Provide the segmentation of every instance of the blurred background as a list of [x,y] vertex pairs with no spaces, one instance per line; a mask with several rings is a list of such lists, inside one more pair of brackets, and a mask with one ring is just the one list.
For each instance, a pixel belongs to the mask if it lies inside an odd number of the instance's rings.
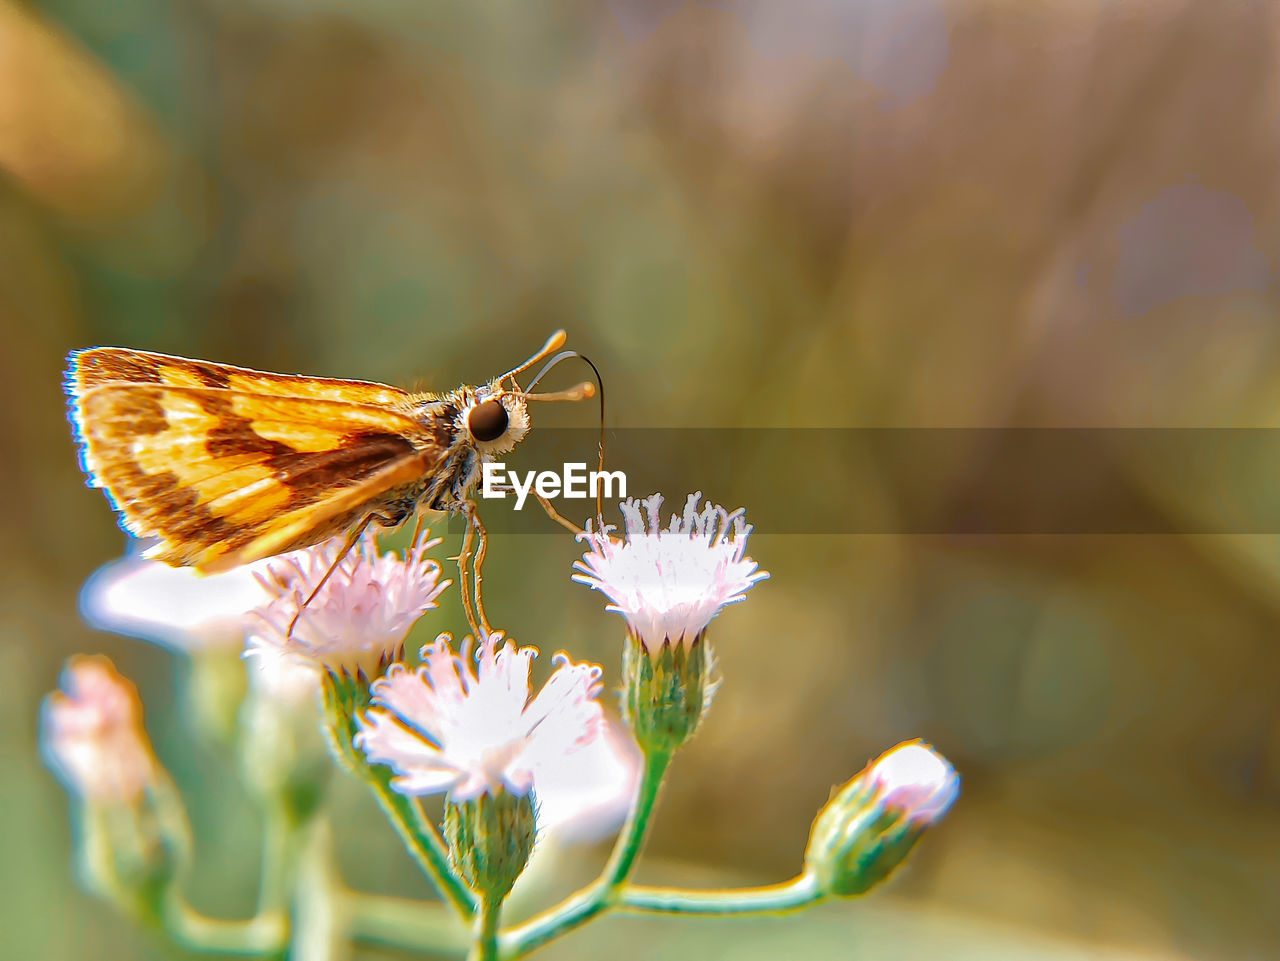
[[[182,708],[182,656],[87,628],[76,611],[82,581],[125,547],[105,502],[80,476],[59,390],[64,355],[75,346],[118,344],[264,368],[440,388],[485,379],[526,357],[557,326],[604,371],[615,428],[1272,427],[1280,415],[1280,193],[1280,6],[1259,1],[793,0],[787,4],[611,0],[601,4],[310,0],[0,0],[0,705],[0,927],[6,956],[43,959],[188,957],[139,931],[74,886],[66,798],[35,752],[37,705],[72,652],[105,652],[141,686],[158,751],[181,782],[199,838],[191,900],[213,915],[252,910],[259,826],[224,754],[192,735]],[[714,625],[724,682],[702,734],[678,759],[640,879],[762,884],[796,872],[811,819],[831,788],[896,741],[920,735],[937,745],[965,776],[961,802],[890,884],[864,901],[751,924],[607,920],[545,952],[548,958],[594,958],[620,937],[634,957],[1270,959],[1280,957],[1280,543],[1274,533],[1202,533],[1196,464],[1153,464],[1115,444],[1108,455],[1131,503],[1164,519],[1156,535],[755,534],[751,552],[774,576]],[[485,578],[491,615],[530,643],[599,659],[615,680],[619,624],[567,576],[575,545],[550,528],[496,536]],[[420,895],[427,891],[380,816],[354,785],[337,785],[344,873],[362,888]],[[898,490],[949,504],[965,471],[910,476],[862,462],[831,480],[849,500],[893,504]],[[742,461],[780,491],[806,469],[802,455],[786,463]],[[595,411],[565,404],[538,422],[590,427]],[[687,475],[670,499],[701,487],[697,449],[685,450]],[[1008,488],[1009,499],[1035,495],[1034,473]],[[1251,497],[1274,504],[1265,469]],[[462,623],[453,599],[441,620]]]

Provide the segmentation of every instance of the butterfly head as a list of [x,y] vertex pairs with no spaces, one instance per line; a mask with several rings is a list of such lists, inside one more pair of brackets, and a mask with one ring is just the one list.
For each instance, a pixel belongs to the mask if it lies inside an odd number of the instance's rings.
[[529,429],[527,401],[523,393],[503,388],[496,382],[466,392],[460,416],[460,425],[467,433],[476,448],[484,455],[496,455],[508,452],[524,438]]
[[516,377],[563,346],[565,339],[564,331],[557,331],[533,357],[484,386],[464,391],[458,425],[467,435],[474,446],[484,455],[494,455],[506,453],[522,440],[529,430],[528,401],[577,401],[595,396],[595,386],[585,382],[567,390],[548,393],[531,393],[533,387],[552,366],[569,356],[581,356],[567,350],[553,358],[534,379],[528,389],[521,388]]

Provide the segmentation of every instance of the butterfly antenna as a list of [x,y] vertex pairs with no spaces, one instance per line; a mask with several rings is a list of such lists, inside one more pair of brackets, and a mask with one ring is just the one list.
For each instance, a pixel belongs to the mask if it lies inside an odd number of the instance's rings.
[[[605,399],[601,374],[595,364],[583,354],[572,350],[566,350],[557,354],[549,360],[530,383],[529,391],[533,389],[537,384],[551,369],[564,360],[575,357],[581,360],[591,368],[595,377],[597,390],[593,391],[599,399],[599,420],[598,469],[603,475],[605,459]],[[560,394],[576,396],[559,396],[551,394],[534,395],[526,394],[526,398],[539,400],[562,399],[585,399],[591,396],[593,385],[587,382]],[[603,526],[603,486],[597,483],[597,511],[599,522]]]
[[498,384],[509,378],[518,391],[520,386],[515,382],[515,376],[523,372],[562,347],[567,339],[566,332],[562,329],[554,332],[537,352],[522,364],[502,375],[497,380]]

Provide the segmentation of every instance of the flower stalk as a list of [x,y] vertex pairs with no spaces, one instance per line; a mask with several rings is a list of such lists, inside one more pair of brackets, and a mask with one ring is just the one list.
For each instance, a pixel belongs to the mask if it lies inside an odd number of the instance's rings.
[[288,920],[284,914],[259,915],[248,920],[230,920],[209,918],[195,910],[175,893],[166,899],[162,919],[163,930],[177,943],[191,950],[211,953],[252,957],[277,956],[283,953],[287,944]]
[[504,933],[501,940],[501,957],[506,959],[518,958],[549,942],[565,935],[622,902],[626,885],[646,840],[657,800],[672,758],[670,751],[645,754],[644,766],[635,802],[603,872],[594,884],[517,927]]
[[629,886],[624,889],[617,903],[617,909],[631,913],[695,915],[724,917],[736,915],[779,915],[797,912],[821,902],[824,898],[814,877],[806,873],[782,883],[757,887],[692,890],[659,887]]
[[348,935],[354,941],[443,956],[464,956],[471,942],[471,932],[460,924],[453,911],[440,902],[428,903],[409,899],[369,894],[355,891],[339,890],[340,909],[346,921]]
[[445,843],[440,834],[424,813],[417,799],[400,793],[391,786],[391,773],[382,768],[368,767],[367,780],[384,812],[401,838],[410,854],[435,885],[443,898],[464,921],[471,921],[479,901],[453,869]]
[[482,898],[476,918],[474,944],[468,956],[468,961],[498,961],[499,955],[498,935],[502,904],[502,899],[492,899]]

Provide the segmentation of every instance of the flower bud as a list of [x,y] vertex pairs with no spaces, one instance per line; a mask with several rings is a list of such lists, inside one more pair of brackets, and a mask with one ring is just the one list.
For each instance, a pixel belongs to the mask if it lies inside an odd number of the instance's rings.
[[234,744],[239,727],[240,713],[244,704],[247,688],[245,668],[239,650],[212,649],[192,651],[186,666],[181,701],[198,733],[208,737],[216,744],[224,746]]
[[118,673],[108,658],[80,656],[69,661],[61,679],[61,689],[49,696],[43,707],[40,739],[46,761],[80,803],[77,855],[83,880],[90,889],[143,919],[155,919],[162,895],[186,862],[189,850],[188,829],[178,794],[154,754],[142,723],[142,707],[134,685]]
[[145,923],[156,923],[160,916],[165,893],[178,878],[189,861],[190,842],[185,816],[176,791],[166,777],[161,777],[148,791],[139,805],[85,804],[76,812],[77,832],[76,861],[81,881],[89,891],[113,903],[123,911]]
[[308,820],[322,800],[333,765],[320,720],[320,682],[315,671],[282,658],[268,659],[257,658],[249,663],[250,696],[245,700],[241,714],[240,758],[247,785],[261,797],[281,804],[293,823],[300,824]]
[[506,897],[529,861],[536,837],[535,803],[533,793],[513,794],[504,789],[492,793],[484,793],[473,799],[459,803],[448,801],[445,807],[445,836],[454,868],[470,889],[489,903],[499,903]]
[[846,897],[861,895],[886,878],[905,858],[925,830],[945,815],[959,794],[959,777],[946,759],[920,740],[905,742],[888,751],[839,789],[814,821],[806,854],[806,868],[817,880],[820,888],[827,896]]

